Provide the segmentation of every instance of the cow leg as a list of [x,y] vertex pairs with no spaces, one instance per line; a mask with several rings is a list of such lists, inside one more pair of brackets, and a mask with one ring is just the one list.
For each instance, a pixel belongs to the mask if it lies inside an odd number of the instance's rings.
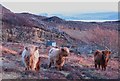
[[[106,67],[107,67],[107,62],[104,67],[105,69],[104,70],[106,70]],[[107,61],[108,62],[108,61]]]
[[63,67],[63,65],[61,63],[60,65],[56,65],[57,70],[61,71]]
[[62,70],[62,66],[60,66],[59,68],[60,72]]
[[97,69],[97,64],[95,64],[95,69]]
[[39,69],[40,59],[39,58],[35,58],[34,61],[34,69],[35,71],[39,71]]
[[29,69],[32,69],[33,67],[33,57],[31,55],[30,58]]
[[48,67],[49,69],[51,66],[51,62],[49,62]]
[[55,68],[57,68],[58,70],[59,67],[56,61],[58,60],[54,59],[54,62],[53,60]]
[[60,66],[60,70],[62,70],[65,63],[65,59],[61,64]]
[[97,66],[97,61],[96,60],[94,61],[95,67],[96,71],[98,69]]
[[35,70],[38,72],[40,68],[39,61],[38,61],[36,65]]
[[54,62],[55,68],[58,70],[60,70],[60,65],[58,65],[56,61],[57,61],[55,58]]
[[40,68],[39,65],[36,65],[35,71],[36,70],[38,72]]
[[26,67],[25,70],[29,70],[29,67]]
[[25,70],[28,70],[28,66],[29,62],[28,58],[29,57],[25,58],[24,59]]
[[25,70],[29,70],[29,67],[26,67]]
[[22,60],[24,67],[28,66],[26,64],[26,59],[24,58],[22,58]]
[[102,69],[103,71],[104,69],[104,65],[101,65]]
[[56,69],[59,70],[60,70],[60,67],[59,66],[55,66]]
[[61,70],[61,66],[60,65],[56,65],[55,67],[59,72]]
[[26,70],[29,70],[29,62],[30,64],[29,60],[30,62],[30,57],[27,57],[26,59],[26,63],[27,67],[26,65]]
[[52,61],[49,57],[48,60],[48,68],[52,67],[51,66],[51,61]]
[[39,57],[37,65],[37,69],[39,72],[40,68],[40,57]]
[[100,64],[98,64],[98,69],[100,69]]
[[104,66],[104,72],[106,70],[106,66]]

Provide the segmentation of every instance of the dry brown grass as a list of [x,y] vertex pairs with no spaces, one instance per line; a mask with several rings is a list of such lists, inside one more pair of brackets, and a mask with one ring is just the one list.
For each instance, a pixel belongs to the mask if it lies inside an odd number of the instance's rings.
[[17,52],[13,50],[3,46],[0,46],[0,50],[2,53],[2,54],[6,53],[7,54],[17,54]]

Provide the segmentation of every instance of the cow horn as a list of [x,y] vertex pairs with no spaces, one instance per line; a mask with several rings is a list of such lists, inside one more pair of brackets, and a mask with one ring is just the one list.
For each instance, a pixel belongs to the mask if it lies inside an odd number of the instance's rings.
[[108,50],[110,49],[106,46],[105,45],[106,50]]

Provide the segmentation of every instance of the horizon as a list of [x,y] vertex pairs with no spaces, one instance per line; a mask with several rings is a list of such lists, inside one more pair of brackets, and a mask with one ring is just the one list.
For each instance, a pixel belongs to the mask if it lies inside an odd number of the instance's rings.
[[98,21],[96,22],[101,21],[99,22],[108,21],[118,21],[119,20],[118,16],[118,12],[93,12],[89,13],[84,13],[80,14],[82,13],[78,14],[74,14],[66,15],[58,13],[58,14],[55,13],[51,14],[45,13],[37,14],[37,15],[49,17],[57,16],[57,17],[70,21],[68,20],[77,21],[88,21],[86,22],[93,21]]

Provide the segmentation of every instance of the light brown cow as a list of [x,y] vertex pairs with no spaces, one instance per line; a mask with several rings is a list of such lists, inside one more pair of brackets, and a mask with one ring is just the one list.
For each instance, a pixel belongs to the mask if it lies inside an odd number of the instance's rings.
[[48,59],[48,63],[49,61],[48,67],[50,68],[52,63],[53,63],[55,67],[59,70],[61,70],[65,62],[65,56],[66,58],[69,54],[69,49],[66,47],[62,47],[64,48],[52,48],[49,50]]
[[98,50],[94,53],[94,59],[95,67],[96,69],[100,69],[100,65],[102,69],[102,70],[106,70],[107,65],[110,57],[111,51],[107,50],[100,50],[102,51]]
[[33,55],[32,53],[30,57],[30,61],[29,65],[30,69],[34,70],[35,71],[39,71],[40,67],[40,58],[39,54],[38,47],[36,47],[34,53],[33,51]]

